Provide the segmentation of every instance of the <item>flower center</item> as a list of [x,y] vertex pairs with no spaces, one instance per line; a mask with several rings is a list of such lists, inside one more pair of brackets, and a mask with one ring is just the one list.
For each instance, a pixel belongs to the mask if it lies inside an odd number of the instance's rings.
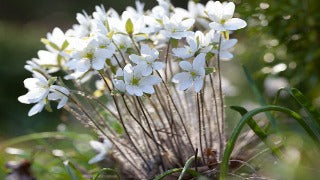
[[140,80],[140,79],[137,78],[133,78],[132,81],[132,85],[138,85]]
[[106,48],[106,45],[100,45],[99,47],[102,49]]
[[190,72],[191,76],[194,77],[196,76],[196,72]]
[[220,23],[223,24],[225,24],[226,20],[227,19],[221,19]]
[[86,58],[91,59],[93,59],[93,53],[87,53],[86,56]]

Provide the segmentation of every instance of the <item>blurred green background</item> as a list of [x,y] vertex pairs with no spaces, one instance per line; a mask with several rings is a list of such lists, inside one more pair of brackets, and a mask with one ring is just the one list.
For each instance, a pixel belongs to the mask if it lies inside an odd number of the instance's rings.
[[[272,0],[267,1],[245,0],[235,0],[236,6],[236,15],[248,21],[248,27],[238,31],[234,35],[240,40],[234,52],[235,58],[231,61],[223,63],[223,70],[230,80],[238,89],[237,96],[227,98],[227,105],[234,104],[248,104],[256,102],[251,92],[249,90],[240,65],[245,64],[253,74],[258,83],[260,89],[272,103],[272,93],[267,93],[264,84],[266,77],[284,78],[294,87],[298,88],[310,98],[316,106],[320,107],[320,85],[319,81],[320,73],[320,41],[319,30],[320,14],[318,10],[320,4],[318,0],[309,0],[305,1],[293,0],[280,1]],[[23,80],[31,75],[23,67],[26,60],[36,56],[37,51],[44,48],[40,41],[40,37],[45,37],[47,32],[51,32],[53,28],[57,26],[65,30],[69,28],[76,22],[75,17],[77,12],[84,10],[91,14],[95,5],[102,4],[107,8],[112,7],[121,12],[128,5],[134,6],[134,0],[57,0],[53,1],[47,0],[0,0],[0,78],[1,82],[0,91],[0,139],[7,138],[34,132],[55,130],[57,125],[67,119],[60,116],[61,112],[48,113],[44,112],[32,117],[26,117],[30,106],[22,104],[17,101],[17,97],[27,92],[23,85]],[[174,6],[187,7],[187,0],[173,0]],[[144,0],[147,9],[156,4],[156,0]],[[202,0],[202,4],[207,2]],[[290,105],[290,101],[286,104]]]

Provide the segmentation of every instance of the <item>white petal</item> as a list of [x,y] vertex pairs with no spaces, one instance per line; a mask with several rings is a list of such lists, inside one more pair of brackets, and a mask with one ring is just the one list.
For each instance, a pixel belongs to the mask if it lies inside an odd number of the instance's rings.
[[134,86],[134,94],[137,96],[142,96],[143,94],[142,90],[138,87],[136,86]]
[[35,104],[30,110],[28,113],[28,116],[32,116],[42,111],[43,108],[45,104],[42,102]]
[[220,52],[220,58],[223,60],[229,60],[233,58],[233,54],[227,51],[224,51]]
[[68,101],[68,97],[64,96],[60,101],[58,104],[57,109],[59,109],[66,105],[67,101]]
[[233,18],[227,21],[226,22],[224,25],[224,27],[228,30],[235,30],[243,28],[247,26],[247,24],[244,20],[237,18]]
[[203,79],[201,78],[196,78],[194,82],[194,86],[195,92],[198,92],[202,89],[203,85]]
[[195,21],[194,19],[185,19],[187,20],[183,20],[181,23],[183,27],[185,27],[186,30],[190,28],[191,28]]
[[227,29],[226,30],[225,26],[222,25],[222,24],[214,22],[211,22],[209,25],[211,29],[218,31],[226,31]]
[[186,72],[180,72],[182,73],[175,74],[172,79],[172,82],[176,83],[180,83],[186,81],[191,78],[191,77],[190,73]]
[[133,95],[135,94],[134,87],[135,86],[129,85],[126,86],[126,92],[127,90],[128,94]]
[[227,3],[227,4],[223,6],[223,12],[224,10],[223,14],[223,18],[225,19],[229,19],[232,18],[235,10],[235,4],[232,2],[231,2]]
[[146,68],[142,71],[142,75],[145,76],[151,75],[152,73],[152,67],[150,66],[146,66]]
[[176,56],[180,58],[185,59],[189,58],[193,56],[193,54],[188,53],[188,49],[186,48],[173,48],[172,51],[174,54]]
[[155,85],[161,82],[162,81],[161,78],[155,75],[151,75],[146,77],[145,77],[140,80],[140,85]]
[[181,91],[183,91],[191,87],[192,86],[192,82],[191,78],[187,80],[180,83],[179,84],[178,89]]
[[192,70],[192,66],[190,62],[186,61],[181,61],[179,64],[179,65],[183,70],[190,71]]
[[152,66],[154,70],[160,70],[164,68],[165,64],[162,62],[154,62]]
[[219,50],[226,50],[231,48],[237,43],[237,39],[228,39],[230,40],[226,40],[222,41],[221,45],[221,49]]
[[199,69],[204,67],[205,65],[205,55],[206,57],[205,53],[201,53],[197,55],[193,62],[193,68],[195,69]]
[[99,58],[97,57],[93,59],[92,62],[92,68],[96,70],[100,70],[104,68],[105,60],[105,58]]
[[153,86],[141,86],[142,91],[149,94],[153,94],[154,93],[154,89]]
[[141,47],[141,54],[143,54],[150,55],[151,53],[151,49],[148,45],[144,44],[142,44]]
[[89,140],[90,145],[95,151],[100,152],[104,151],[105,149],[103,143],[102,143],[98,141],[91,140],[90,142]]
[[105,158],[105,154],[103,153],[101,153],[97,155],[92,158],[88,161],[89,164],[93,164],[98,162],[104,159]]
[[137,64],[142,61],[144,60],[139,56],[135,54],[131,54],[129,57],[129,58],[133,63]]
[[77,70],[81,72],[87,72],[90,68],[90,61],[86,59],[82,59],[78,61],[77,64]]
[[60,92],[58,93],[63,93],[63,95],[69,95],[70,93],[68,89],[64,87],[56,85],[52,85],[51,88],[56,90]]

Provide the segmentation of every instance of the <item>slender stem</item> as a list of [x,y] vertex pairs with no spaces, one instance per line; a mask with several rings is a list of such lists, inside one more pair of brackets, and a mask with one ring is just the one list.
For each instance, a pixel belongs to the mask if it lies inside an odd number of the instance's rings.
[[187,138],[192,148],[193,152],[195,152],[194,146],[193,145],[189,134],[185,124],[181,115],[176,105],[176,104],[173,99],[168,88],[161,75],[158,71],[156,71],[159,76],[160,77],[165,88],[167,92],[167,94],[169,97],[169,98],[171,101],[179,117],[181,123],[187,136]]
[[[138,154],[147,166],[150,171],[151,169],[151,167],[150,166],[139,150],[135,144],[134,143],[124,123],[123,119],[121,115],[120,108],[116,99],[113,95],[112,97],[114,102],[117,110],[119,114],[120,121],[123,127],[125,132],[127,135],[130,142],[133,146],[135,150],[136,150]],[[111,89],[108,84],[104,77],[104,75],[100,72],[99,72],[107,87],[110,93],[111,91]]]
[[198,118],[198,125],[199,139],[200,149],[203,162],[204,163],[205,163],[203,151],[202,144],[202,130],[201,123],[202,125],[201,120],[201,113],[200,106],[199,97],[199,93],[196,93],[197,110]]
[[165,62],[165,67],[166,65],[165,72],[165,78],[167,83],[168,79],[168,72],[167,69],[168,71],[167,65],[168,67],[168,63],[169,51],[171,43],[170,40],[169,40],[166,51]]
[[130,38],[134,46],[138,52],[140,55],[141,53],[139,47],[137,46],[132,36],[133,35],[129,35]]
[[224,120],[225,122],[224,115],[224,99],[222,89],[222,80],[221,75],[220,58],[220,51],[221,47],[222,35],[220,34],[218,50],[217,61],[218,70],[219,84],[219,92],[221,107],[221,135],[223,138],[222,145],[221,143],[222,148],[220,149],[224,149]]

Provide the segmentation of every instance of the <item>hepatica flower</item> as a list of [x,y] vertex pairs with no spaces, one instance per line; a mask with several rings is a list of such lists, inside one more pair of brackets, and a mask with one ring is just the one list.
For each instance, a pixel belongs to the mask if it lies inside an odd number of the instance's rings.
[[[120,77],[122,73],[123,75],[123,81],[125,85],[126,92],[131,95],[137,96],[141,96],[144,94],[142,93],[153,94],[154,90],[153,86],[160,83],[161,82],[161,78],[155,75],[153,75],[143,76],[142,72],[144,71],[144,67],[142,66],[132,66],[131,64],[127,64],[124,68],[122,72],[118,70],[118,74]],[[123,87],[120,89],[123,89],[124,85],[120,83],[119,87]]]
[[194,88],[195,92],[199,92],[202,88],[205,75],[205,55],[204,53],[200,53],[200,54],[196,56],[192,64],[190,62],[186,61],[182,61],[178,64],[184,71],[173,76],[172,81],[172,82],[180,84],[178,86],[179,91],[180,90],[185,90],[189,88],[194,84]]
[[156,61],[156,58],[157,60],[159,56],[159,52],[155,49],[151,49],[148,45],[143,44],[141,47],[141,55],[139,56],[135,54],[130,55],[129,57],[131,61],[139,66],[142,66],[143,70],[142,72],[141,72],[143,76],[147,76],[151,74],[153,70],[160,70],[164,67],[164,63]]
[[112,145],[110,141],[106,139],[104,139],[103,143],[102,143],[98,141],[90,141],[90,144],[93,149],[98,153],[97,155],[90,159],[88,163],[91,164],[93,164],[103,160],[108,153],[112,147]]
[[170,19],[166,16],[163,17],[163,21],[164,29],[162,32],[165,36],[169,38],[180,39],[187,36],[192,35],[192,32],[188,30],[193,26],[193,25],[195,21],[194,19],[183,19],[183,17],[179,14],[174,14]]
[[69,92],[67,89],[61,86],[53,85],[54,81],[55,81],[54,78],[48,80],[42,75],[40,73],[34,72],[33,77],[34,78],[28,78],[24,81],[24,85],[29,91],[28,93],[24,95],[19,97],[18,99],[21,103],[30,104],[36,103],[31,109],[27,115],[31,116],[42,111],[43,107],[46,105],[48,100],[58,100],[59,102],[57,109],[58,108],[59,109],[65,105],[67,103]]
[[207,4],[206,8],[206,12],[209,18],[214,22],[209,23],[210,28],[219,31],[235,30],[243,28],[247,25],[245,21],[241,19],[237,18],[233,18],[235,8],[235,4],[232,2],[226,3],[222,3],[219,1],[209,1]]

